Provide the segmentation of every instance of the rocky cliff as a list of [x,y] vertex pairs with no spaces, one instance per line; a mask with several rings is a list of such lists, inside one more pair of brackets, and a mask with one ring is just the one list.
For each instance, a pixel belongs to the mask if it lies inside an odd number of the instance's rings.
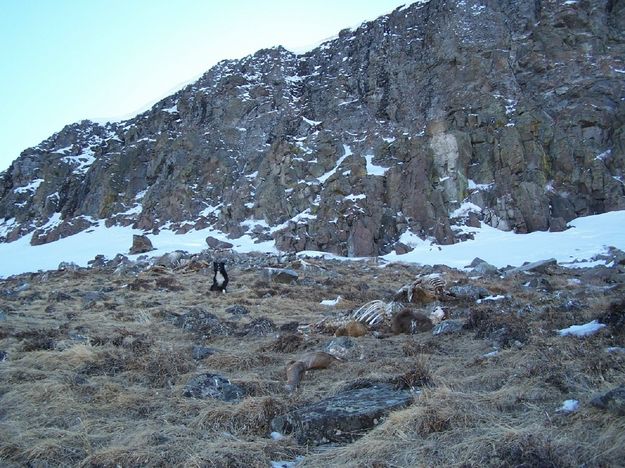
[[248,233],[261,240],[275,239],[278,249],[293,251],[312,249],[353,256],[375,255],[406,247],[399,241],[413,234],[449,244],[460,239],[459,225],[483,222],[501,229],[523,232],[563,229],[571,218],[625,208],[625,0],[432,0],[400,8],[357,29],[340,31],[338,37],[301,56],[279,47],[260,51],[243,59],[220,62],[197,81],[129,121],[101,125],[86,121],[68,126],[36,147],[27,149],[0,177],[0,237],[6,242],[31,234],[33,244],[46,243],[88,228],[100,220],[152,230],[168,227],[182,232],[211,226],[235,237]]

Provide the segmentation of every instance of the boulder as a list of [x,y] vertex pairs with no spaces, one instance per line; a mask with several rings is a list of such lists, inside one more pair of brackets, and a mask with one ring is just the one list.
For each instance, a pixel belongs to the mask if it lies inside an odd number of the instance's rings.
[[381,383],[368,387],[344,391],[320,401],[302,406],[283,415],[275,417],[271,423],[272,430],[284,434],[292,434],[299,443],[310,445],[319,445],[332,442],[337,443],[349,443],[360,437],[381,422],[383,418],[391,412],[405,407],[411,404],[413,400],[413,395],[410,391],[397,389],[391,384]]
[[472,267],[472,271],[479,274],[487,276],[490,275],[498,275],[499,271],[497,267],[483,260],[477,258],[469,265]]
[[460,299],[475,301],[490,296],[491,294],[489,291],[482,287],[471,285],[460,285],[456,286],[452,286],[448,288],[448,292]]
[[147,236],[143,235],[133,235],[133,242],[128,254],[132,255],[144,253],[154,250],[154,248],[150,240]]
[[233,244],[230,243],[225,241],[222,241],[218,239],[211,236],[206,237],[206,242],[209,248],[216,250],[222,250],[229,249],[233,247]]
[[549,273],[550,269],[557,266],[557,260],[552,258],[552,259],[543,260],[524,264],[522,266],[505,271],[504,276],[510,276],[529,272],[536,273]]
[[203,399],[210,398],[216,399],[228,402],[237,401],[245,396],[245,392],[243,388],[237,385],[231,383],[229,379],[217,374],[205,373],[196,376],[190,379],[186,385],[183,392],[183,396]]
[[597,408],[608,411],[620,416],[625,416],[625,385],[621,385],[601,395],[594,397],[590,402],[591,405]]
[[396,254],[398,255],[402,255],[410,252],[414,249],[413,248],[401,242],[397,242],[393,245],[393,249],[394,249]]

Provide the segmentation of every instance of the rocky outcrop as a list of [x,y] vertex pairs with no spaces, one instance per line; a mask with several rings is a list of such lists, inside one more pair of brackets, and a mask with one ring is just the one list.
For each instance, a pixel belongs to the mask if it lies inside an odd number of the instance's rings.
[[280,433],[292,434],[299,443],[317,445],[333,442],[351,442],[361,436],[381,422],[383,417],[392,411],[403,408],[412,403],[413,396],[408,390],[396,389],[393,385],[381,383],[372,386],[340,392],[334,396],[293,410],[286,414],[275,417],[271,423],[271,428]]
[[143,235],[133,235],[133,242],[129,252],[131,255],[145,253],[153,250],[153,246],[150,240],[147,236]]
[[99,221],[149,230],[168,225],[181,232],[210,226],[235,238],[246,234],[258,241],[274,240],[279,249],[289,251],[312,249],[353,256],[384,254],[396,247],[402,234],[408,233],[450,244],[462,238],[455,226],[480,221],[500,229],[522,232],[565,229],[566,222],[576,217],[625,208],[625,47],[624,8],[621,1],[597,0],[571,2],[432,0],[402,8],[353,30],[342,30],[336,38],[301,56],[279,47],[260,51],[243,59],[220,62],[201,78],[132,120],[103,126],[87,121],[70,125],[37,146],[26,150],[0,177],[0,238],[7,242],[29,234],[33,243],[49,242],[87,228]]

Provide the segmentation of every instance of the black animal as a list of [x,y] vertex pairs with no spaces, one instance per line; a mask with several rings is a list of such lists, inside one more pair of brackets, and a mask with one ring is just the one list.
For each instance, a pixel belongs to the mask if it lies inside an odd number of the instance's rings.
[[226,288],[228,284],[229,280],[225,267],[225,262],[213,262],[214,273],[213,282],[210,288],[210,291],[220,291],[224,293],[226,292]]

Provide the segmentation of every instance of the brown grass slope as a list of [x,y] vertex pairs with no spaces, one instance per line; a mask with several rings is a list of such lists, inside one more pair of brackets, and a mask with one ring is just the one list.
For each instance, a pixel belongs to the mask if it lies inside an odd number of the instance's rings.
[[[327,263],[299,270],[300,280],[292,285],[268,283],[256,269],[231,268],[229,294],[208,293],[211,279],[200,272],[152,271],[133,276],[117,276],[107,270],[85,270],[24,275],[0,281],[0,349],[8,354],[0,366],[0,461],[2,466],[269,466],[271,460],[285,460],[304,455],[301,466],[618,466],[625,457],[625,417],[590,406],[590,399],[625,382],[625,352],[606,352],[609,347],[625,347],[625,336],[620,309],[609,308],[624,297],[623,273],[617,267],[574,271],[556,268],[548,274],[484,279],[446,268],[419,267],[396,264],[382,268],[372,263]],[[293,322],[303,325],[336,318],[373,299],[390,299],[397,288],[432,270],[441,272],[449,285],[476,285],[507,298],[481,302],[451,298],[441,304],[451,318],[465,320],[465,328],[458,334],[433,336],[430,332],[411,335],[354,337],[359,357],[304,376],[300,390],[291,395],[284,390],[286,362],[306,352],[319,350],[334,337],[311,327],[306,334],[292,335]],[[269,438],[271,418],[289,409],[330,396],[358,381],[388,380],[422,390],[412,406],[393,413],[362,438],[348,445],[317,448],[298,446],[290,436],[276,441]],[[248,396],[236,403],[183,397],[183,389],[189,378],[202,372],[219,373],[245,389]],[[180,317],[192,310],[210,311],[223,325],[222,331],[180,328]],[[587,338],[561,337],[554,330],[601,317],[612,325]],[[192,350],[197,345],[214,348],[218,352],[201,360],[194,360]],[[572,414],[558,411],[565,399],[579,399],[581,408]],[[225,310],[239,304],[250,312],[239,317]],[[336,308],[321,306],[320,301],[342,296]],[[494,342],[501,349],[490,356]],[[536,278],[538,287],[526,286]]]

